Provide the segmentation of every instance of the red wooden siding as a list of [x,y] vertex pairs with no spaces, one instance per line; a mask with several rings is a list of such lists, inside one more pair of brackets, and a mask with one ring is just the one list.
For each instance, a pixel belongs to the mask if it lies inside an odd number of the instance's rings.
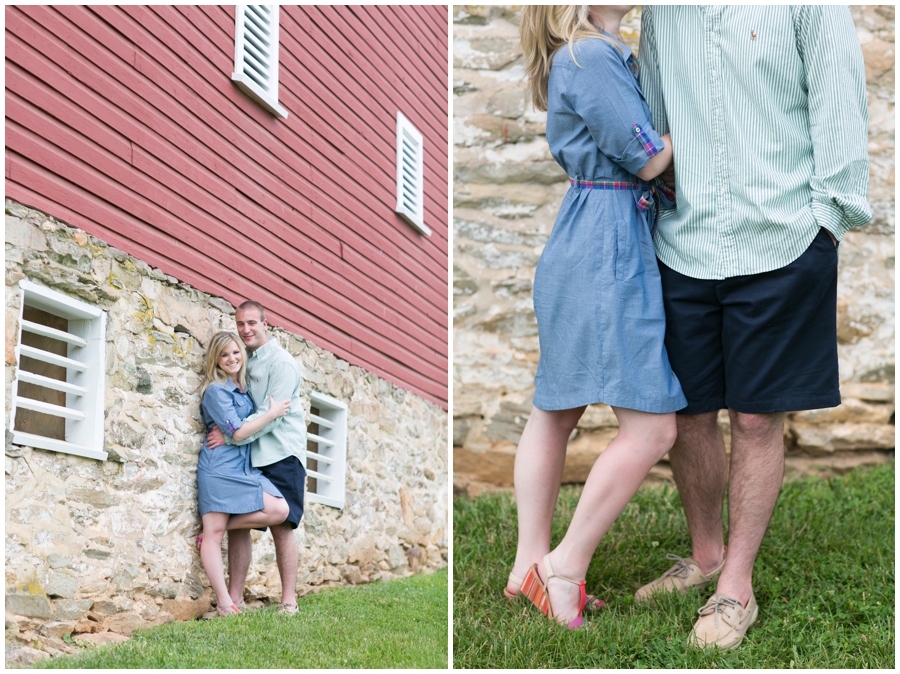
[[[6,196],[55,216],[198,288],[235,303],[254,298],[266,305],[270,323],[295,332],[333,353],[446,408],[448,393],[448,11],[446,6],[280,6],[280,104],[290,112],[286,121],[269,114],[233,85],[234,6],[125,6],[6,6]],[[396,113],[399,109],[425,136],[425,223],[433,233],[424,237],[396,215]]]

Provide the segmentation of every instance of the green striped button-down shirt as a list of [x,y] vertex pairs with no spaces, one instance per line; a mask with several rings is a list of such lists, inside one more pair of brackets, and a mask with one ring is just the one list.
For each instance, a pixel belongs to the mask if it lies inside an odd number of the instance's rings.
[[266,343],[250,354],[247,363],[247,376],[249,392],[257,408],[256,412],[243,421],[252,420],[269,409],[269,395],[277,401],[290,399],[290,410],[288,414],[272,421],[255,434],[236,444],[244,445],[252,442],[251,453],[251,464],[255,467],[270,465],[293,455],[297,457],[305,469],[307,461],[307,431],[301,394],[301,370],[295,359],[271,337]]
[[659,259],[674,270],[693,278],[718,279],[779,269],[799,258],[823,226],[840,241],[848,229],[865,224],[872,216],[866,199],[868,183],[867,114],[864,62],[850,11],[844,6],[659,6],[643,7],[639,55],[640,81],[659,134],[671,132],[676,176],[677,208],[662,212],[654,238]]

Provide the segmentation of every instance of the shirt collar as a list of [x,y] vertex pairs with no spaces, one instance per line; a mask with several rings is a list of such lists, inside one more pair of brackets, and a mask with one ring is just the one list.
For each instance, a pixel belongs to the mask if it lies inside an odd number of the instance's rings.
[[255,350],[250,354],[250,358],[254,359],[256,358],[260,358],[268,352],[267,348],[275,341],[270,337],[267,342],[263,345]]
[[619,45],[622,50],[623,61],[627,62],[633,55],[632,50],[624,43],[611,34],[606,31],[601,27],[595,24],[593,24],[603,35],[613,40],[617,44]]

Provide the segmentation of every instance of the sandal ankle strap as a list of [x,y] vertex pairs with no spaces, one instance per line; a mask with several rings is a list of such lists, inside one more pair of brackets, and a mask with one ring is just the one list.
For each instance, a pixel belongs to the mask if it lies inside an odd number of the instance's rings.
[[549,554],[544,557],[543,562],[548,575],[545,582],[554,577],[575,585],[584,585],[585,580],[577,580],[555,573],[552,568],[550,561],[550,556]]

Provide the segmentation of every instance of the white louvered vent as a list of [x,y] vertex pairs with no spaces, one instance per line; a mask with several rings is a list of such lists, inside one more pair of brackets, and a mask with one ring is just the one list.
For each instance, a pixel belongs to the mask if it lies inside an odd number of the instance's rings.
[[424,223],[424,181],[423,136],[405,116],[398,111],[397,116],[397,199],[396,212],[421,232],[430,236],[431,230]]
[[347,436],[348,420],[348,409],[345,403],[330,396],[313,391],[310,395],[310,419],[308,434],[307,457],[307,499],[311,502],[315,502],[343,509],[345,502]]
[[10,424],[13,444],[67,453],[103,460],[108,458],[104,448],[105,357],[106,315],[102,310],[23,279],[19,284],[22,296],[15,352],[16,364],[15,379],[12,385],[12,407]]
[[235,60],[232,81],[247,94],[271,112],[286,119],[289,113],[278,103],[279,36],[279,5],[237,5],[235,12]]

